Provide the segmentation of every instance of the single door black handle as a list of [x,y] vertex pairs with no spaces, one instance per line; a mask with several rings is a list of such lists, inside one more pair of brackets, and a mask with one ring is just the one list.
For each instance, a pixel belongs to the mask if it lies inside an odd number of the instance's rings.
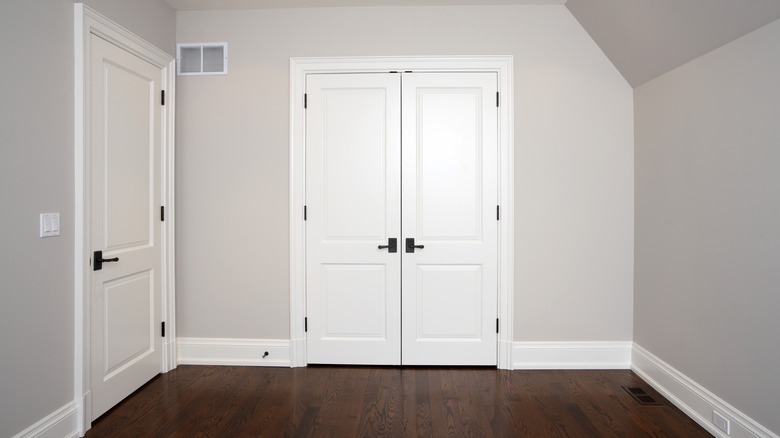
[[407,238],[406,241],[406,253],[413,253],[415,252],[415,248],[419,249],[423,249],[425,245],[415,245],[415,239],[413,238]]
[[120,258],[116,257],[105,259],[103,257],[102,250],[94,251],[93,256],[93,271],[102,270],[102,264],[106,262],[118,262]]
[[389,254],[390,253],[396,253],[397,251],[397,238],[388,238],[388,244],[386,245],[378,245],[378,249],[388,249]]

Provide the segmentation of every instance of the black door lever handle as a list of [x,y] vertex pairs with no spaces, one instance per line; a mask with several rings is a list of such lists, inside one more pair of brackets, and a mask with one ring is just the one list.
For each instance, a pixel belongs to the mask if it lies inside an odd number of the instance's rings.
[[106,262],[118,262],[120,258],[116,257],[105,259],[103,257],[102,250],[94,251],[93,256],[93,271],[102,270],[102,264]]
[[416,248],[417,249],[423,249],[425,245],[415,245],[415,239],[413,238],[407,238],[406,241],[406,253],[414,253]]
[[388,249],[389,254],[390,253],[396,253],[397,251],[397,238],[388,238],[388,244],[386,245],[378,245],[378,249]]

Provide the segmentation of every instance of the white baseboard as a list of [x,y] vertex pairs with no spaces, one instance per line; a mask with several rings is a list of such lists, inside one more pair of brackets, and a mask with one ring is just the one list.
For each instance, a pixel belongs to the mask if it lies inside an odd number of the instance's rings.
[[[780,437],[738,410],[639,345],[634,344],[633,348],[631,369],[638,375],[699,424],[716,437],[723,438],[780,438]],[[730,421],[730,435],[715,427],[712,421],[714,411]]]
[[[290,354],[290,341],[277,339],[210,338],[181,338],[177,339],[178,355],[178,364],[187,365],[232,365],[291,367]],[[267,350],[268,354],[264,359],[263,356]]]
[[26,429],[15,435],[13,438],[73,438],[78,437],[77,424],[77,411],[75,402],[71,402],[45,417]]
[[617,342],[514,342],[512,350],[512,369],[518,370],[547,369],[629,369],[631,364],[631,351],[632,341],[619,341]]

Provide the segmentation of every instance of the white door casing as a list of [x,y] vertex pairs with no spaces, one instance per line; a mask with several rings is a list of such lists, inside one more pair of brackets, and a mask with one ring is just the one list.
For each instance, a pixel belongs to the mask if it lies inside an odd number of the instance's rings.
[[160,101],[163,73],[161,69],[110,43],[97,36],[91,35],[90,140],[90,199],[91,249],[102,252],[102,258],[112,262],[101,263],[98,255],[94,255],[91,287],[91,361],[92,419],[99,416],[160,372],[162,368],[162,286],[161,279],[162,249],[160,242],[162,223],[157,213],[161,204],[161,105]]
[[377,247],[400,237],[400,79],[397,74],[309,75],[307,79],[309,111],[307,121],[308,154],[307,159],[307,253],[308,359],[310,363],[400,365],[400,253]]
[[[497,178],[497,73],[404,73],[403,80],[403,194],[403,222],[404,252],[402,258],[403,364],[408,365],[497,365],[497,335],[496,331],[498,271],[497,260],[498,205]],[[407,241],[411,237],[421,249],[408,249]]]
[[[74,145],[75,169],[75,370],[74,379],[79,433],[83,435],[111,398],[156,374],[175,368],[174,251],[173,144],[175,63],[173,57],[150,44],[80,2],[74,5],[75,95]],[[119,257],[121,261],[106,263],[101,271],[92,271],[93,250],[103,250],[103,258]],[[167,322],[166,337],[161,340],[161,321]],[[163,204],[166,209],[163,223],[160,208]],[[166,93],[163,107],[161,90]],[[142,143],[141,148],[129,146]]]
[[[403,364],[496,365],[496,313],[503,308],[507,314],[507,293],[497,302],[498,290],[512,275],[498,269],[499,252],[508,253],[506,245],[497,246],[497,207],[502,201],[498,189],[502,174],[512,174],[498,166],[498,140],[501,131],[496,90],[501,88],[501,69],[485,72],[403,74],[404,128],[404,234],[396,241],[404,263]],[[400,74],[378,72],[371,74],[330,75],[308,74],[307,151],[305,163],[309,214],[307,244],[309,270],[306,282],[309,292],[308,354],[310,363],[369,363],[398,364],[397,359],[376,359],[377,339],[373,339],[374,348],[349,349],[349,342],[336,349],[331,342],[347,340],[336,336],[323,343],[321,319],[336,307],[348,311],[336,320],[356,328],[355,321],[373,322],[372,327],[392,327],[382,318],[391,313],[396,315],[397,295],[384,293],[382,303],[391,303],[391,312],[376,305],[364,313],[366,298],[356,291],[367,288],[359,283],[374,276],[373,284],[388,284],[386,263],[379,270],[365,254],[377,254],[376,244],[386,243],[387,236],[372,236],[362,243],[364,257],[353,254],[349,268],[320,262],[323,237],[322,215],[312,216],[321,209],[319,202],[332,192],[333,199],[352,200],[355,208],[364,208],[375,216],[381,211],[373,205],[389,205],[387,197],[370,195],[387,187],[373,183],[359,184],[350,191],[349,180],[390,181],[395,165],[374,171],[380,161],[366,156],[365,140],[357,140],[350,154],[340,154],[336,162],[341,191],[332,191],[318,171],[323,162],[322,143],[319,132],[323,132],[320,81],[326,77],[332,92],[353,100],[341,123],[335,122],[350,138],[359,137],[373,124],[364,117],[380,113],[357,108],[354,87],[386,93],[389,88],[376,82],[399,80]],[[322,294],[330,277],[337,278],[344,290],[353,290],[339,301],[341,306],[323,307]],[[357,232],[369,217],[358,211],[350,214],[337,214],[339,228]],[[293,225],[291,314],[296,314],[296,249],[296,229]],[[507,369],[511,333],[505,333],[498,366]],[[427,243],[427,248],[404,254],[404,238],[418,235],[416,244]],[[308,353],[305,349],[296,348],[295,335],[297,324],[293,323],[293,366],[304,365],[294,359]],[[510,189],[504,199],[504,219],[512,218]],[[295,140],[293,143],[292,199],[296,193]],[[347,171],[342,161],[353,156],[357,173]],[[331,239],[346,256],[353,248]],[[397,123],[389,117],[388,129],[397,129]],[[502,322],[504,329],[511,326],[511,315]],[[350,341],[366,341],[365,333]],[[396,209],[390,208],[392,220],[398,217]],[[370,163],[370,169],[361,168],[360,163]],[[372,198],[382,199],[383,203],[369,202]],[[397,261],[397,253],[389,262]]]
[[[305,142],[306,113],[304,109],[304,97],[307,75],[325,73],[385,73],[393,71],[436,72],[493,72],[497,74],[500,103],[498,111],[498,194],[501,219],[498,224],[498,315],[500,319],[498,339],[498,368],[510,370],[512,362],[514,230],[514,187],[513,92],[513,61],[511,56],[450,56],[434,57],[419,57],[302,58],[292,58],[290,62],[290,79],[291,83],[290,106],[290,325],[291,340],[290,361],[292,366],[307,366],[306,335],[304,319],[306,313],[305,225],[304,218],[306,165]],[[399,250],[403,243],[399,241]]]

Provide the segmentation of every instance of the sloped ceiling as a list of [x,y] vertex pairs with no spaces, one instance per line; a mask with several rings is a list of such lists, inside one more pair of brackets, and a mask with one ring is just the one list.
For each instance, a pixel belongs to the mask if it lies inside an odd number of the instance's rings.
[[634,88],[710,51],[780,18],[780,0],[402,0],[165,0],[176,10],[250,9],[362,6],[430,6],[530,4],[565,5]]
[[687,62],[780,18],[780,0],[568,0],[567,7],[634,88]]

